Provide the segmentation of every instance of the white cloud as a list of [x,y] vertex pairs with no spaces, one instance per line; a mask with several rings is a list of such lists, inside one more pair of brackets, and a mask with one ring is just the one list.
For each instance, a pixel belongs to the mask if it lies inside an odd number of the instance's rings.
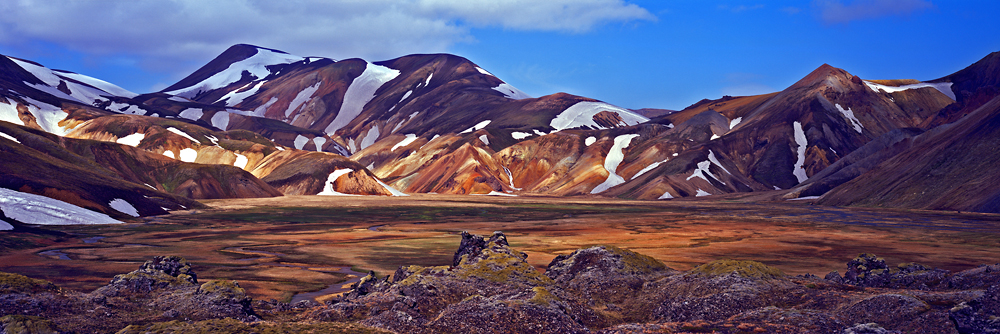
[[819,8],[822,21],[828,24],[847,23],[851,21],[873,19],[889,16],[905,16],[919,10],[933,8],[933,4],[929,1],[923,0],[853,0],[848,5],[839,0],[818,0],[813,3]]
[[540,1],[518,0],[342,0],[338,1],[306,0],[275,1],[267,0],[140,0],[118,1],[94,0],[64,1],[42,0],[11,0],[0,3],[0,43],[14,44],[41,40],[91,54],[130,54],[143,58],[144,65],[206,59],[214,56],[232,44],[245,43],[283,50],[302,56],[324,56],[340,59],[352,57],[382,60],[413,53],[444,52],[454,44],[474,40],[470,27],[497,27],[507,29],[568,32],[586,32],[602,24],[640,20],[655,20],[654,16],[641,7],[618,0],[562,0]]

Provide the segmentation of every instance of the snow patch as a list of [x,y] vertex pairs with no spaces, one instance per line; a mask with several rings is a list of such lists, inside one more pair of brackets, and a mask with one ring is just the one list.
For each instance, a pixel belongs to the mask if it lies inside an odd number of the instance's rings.
[[418,137],[414,134],[407,134],[403,140],[393,146],[390,151],[394,151],[398,148],[407,146],[414,142],[417,138]]
[[216,101],[216,103],[225,100],[225,104],[230,107],[235,106],[243,102],[247,98],[257,93],[261,87],[266,81],[260,81],[253,87],[247,90],[243,90],[248,86],[252,84],[252,82],[238,89],[231,91]]
[[166,129],[171,132],[184,137],[188,139],[194,143],[201,144],[202,144],[200,141],[195,139],[186,133],[174,127],[170,127]]
[[722,137],[718,135],[713,133],[710,139],[710,140],[714,140]]
[[711,194],[699,188],[696,192],[696,197],[710,196]]
[[353,169],[337,169],[329,175],[327,180],[325,183],[323,191],[322,191],[316,195],[324,195],[331,196],[336,195],[343,196],[348,194],[341,193],[334,190],[334,182],[341,177],[345,175],[354,171]]
[[720,162],[715,156],[713,151],[709,150],[708,158],[711,162],[719,167],[728,174],[732,175],[731,174]]
[[536,135],[543,136],[547,134],[537,129],[533,129],[533,131]]
[[227,131],[231,116],[230,112],[220,111],[215,113],[211,119],[211,124],[215,127],[224,131]]
[[61,136],[64,136],[69,133],[69,130],[59,126],[58,122],[66,118],[69,115],[59,107],[35,100],[29,97],[23,97],[29,103],[27,107],[30,113],[35,116],[37,123],[44,131]]
[[196,84],[176,90],[164,93],[189,98],[193,98],[203,92],[225,87],[240,80],[244,71],[248,72],[257,79],[262,79],[273,73],[265,67],[272,65],[294,63],[304,59],[300,57],[287,54],[258,48],[256,54],[246,59],[233,63],[227,68]]
[[180,117],[195,121],[199,120],[204,114],[203,110],[200,108],[188,108],[179,113]]
[[519,90],[513,86],[506,83],[502,83],[496,87],[493,87],[493,89],[502,93],[508,98],[517,100],[524,99],[533,98],[522,91]]
[[489,141],[487,135],[486,136],[485,134],[478,137],[484,144],[489,145]]
[[665,193],[657,198],[658,199],[671,199],[676,198],[668,192],[663,192]]
[[797,146],[797,159],[794,165],[793,174],[800,184],[808,178],[803,167],[805,160],[805,155],[808,143],[801,124],[797,121],[793,122],[794,139]]
[[605,191],[610,188],[616,186],[625,182],[624,178],[616,174],[616,170],[624,158],[623,149],[627,147],[633,139],[639,136],[638,134],[627,134],[618,136],[614,139],[614,143],[609,151],[605,159],[604,168],[608,171],[609,175],[607,179],[601,184],[591,190],[591,194],[596,194]]
[[89,210],[61,201],[42,196],[0,188],[0,207],[6,216],[10,218],[26,224],[49,225],[77,225],[100,224],[122,224],[123,222],[113,219],[107,215]]
[[597,138],[593,136],[589,136],[591,137],[586,138],[584,144],[585,142],[585,146],[589,146],[593,144],[597,141]]
[[114,209],[125,214],[129,215],[133,217],[139,217],[139,214],[136,208],[130,203],[124,199],[116,198],[109,202],[109,206]]
[[839,104],[835,104],[835,106],[842,114],[846,118],[850,121],[854,128],[858,133],[862,133],[862,129],[863,127],[860,122],[855,116],[852,110],[849,108],[846,110],[842,108]]
[[520,191],[523,188],[518,188],[514,186],[513,181],[513,177],[511,172],[506,166],[502,166],[502,167],[507,175],[508,176],[509,184],[512,189]]
[[116,142],[119,144],[126,145],[134,147],[141,143],[145,136],[145,134],[141,133],[134,133],[124,137],[119,138]]
[[603,102],[594,102],[582,101],[571,106],[552,119],[549,125],[556,130],[552,132],[585,126],[595,129],[604,129],[604,127],[599,125],[593,120],[593,116],[603,111],[608,111],[616,113],[621,117],[626,126],[639,124],[648,121],[649,119],[640,115],[619,107]]
[[652,170],[656,168],[663,163],[667,162],[669,160],[665,159],[664,160],[652,163],[641,170],[634,175],[632,177],[630,180],[633,180],[646,173],[647,172]]
[[300,134],[299,133],[293,142],[294,147],[298,150],[302,150],[305,144],[309,142],[309,138],[304,136]]
[[734,129],[737,125],[741,123],[742,119],[742,117],[738,117],[736,118],[731,120],[730,124],[729,126],[730,130]]
[[355,119],[362,111],[365,105],[370,102],[374,98],[377,91],[382,85],[398,76],[400,71],[383,66],[368,63],[363,73],[352,81],[344,96],[344,100],[338,113],[334,120],[329,124],[325,130],[326,133],[331,135],[337,130],[345,126]]
[[480,130],[484,128],[489,124],[491,123],[491,120],[485,120],[459,133],[463,134],[466,133],[471,133],[471,132]]
[[806,196],[802,197],[789,199],[786,199],[792,201],[805,200],[811,200],[818,199],[821,197],[819,196]]
[[193,162],[196,160],[198,153],[197,151],[191,148],[184,148],[179,152],[180,158],[181,161],[186,162]]
[[367,133],[365,137],[362,140],[360,144],[360,150],[363,150],[373,144],[377,141],[380,134],[379,129],[377,125],[373,125],[371,129]]
[[237,168],[245,169],[248,163],[248,158],[244,155],[238,153],[234,153],[237,157],[234,163],[234,166],[239,167]]
[[378,183],[384,188],[392,194],[392,196],[410,196],[386,184],[379,179],[378,178],[374,178],[377,183]]
[[191,102],[191,100],[182,97],[176,96],[172,96],[168,98],[168,100],[178,102]]
[[322,152],[322,147],[327,141],[328,140],[324,137],[320,137],[318,136],[313,138],[313,141],[316,147],[316,151],[318,152]]
[[137,94],[105,81],[88,76],[70,72],[57,72],[57,75],[67,78],[75,80],[94,87],[116,96],[119,96],[131,98],[137,96]]
[[481,68],[477,66],[476,68],[479,73],[492,76],[496,77],[494,75],[484,69]]
[[20,125],[24,125],[23,121],[19,119],[19,114],[16,108],[16,104],[9,104],[0,102],[0,121],[4,121]]
[[317,82],[312,86],[308,87],[299,92],[296,96],[290,103],[288,107],[285,112],[285,118],[290,117],[290,115],[304,103],[308,101],[314,94],[320,86],[321,82]]
[[949,82],[935,83],[928,83],[924,82],[913,84],[898,86],[888,86],[875,83],[868,81],[863,82],[871,89],[876,92],[880,90],[890,93],[912,89],[931,87],[941,92],[953,100],[956,100],[956,96],[951,87],[953,83]]
[[261,105],[254,109],[254,111],[250,114],[253,116],[260,117],[264,117],[264,116],[266,112],[272,105],[278,101],[278,97],[273,97],[267,101],[265,104]]
[[0,132],[0,137],[5,138],[14,142],[20,144],[20,141],[12,136],[6,133],[2,132]]
[[174,153],[172,151],[168,150],[167,150],[163,152],[163,155],[172,159],[176,159]]
[[517,197],[517,195],[511,194],[509,194],[493,190],[489,193],[485,194],[472,194],[470,195],[487,196],[494,196],[513,197]]
[[512,132],[511,135],[512,138],[516,140],[521,140],[528,137],[532,136],[532,134],[531,133],[519,132]]

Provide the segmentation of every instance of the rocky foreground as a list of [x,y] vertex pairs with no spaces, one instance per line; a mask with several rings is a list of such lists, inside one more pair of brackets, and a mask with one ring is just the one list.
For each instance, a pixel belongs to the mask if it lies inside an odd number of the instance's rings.
[[648,256],[610,246],[597,246],[558,256],[542,274],[525,261],[527,254],[511,249],[504,234],[497,232],[487,238],[465,233],[452,265],[435,267],[402,266],[393,275],[379,278],[371,272],[348,292],[324,305],[313,302],[288,303],[252,300],[235,281],[199,282],[189,263],[178,257],[156,257],[130,273],[116,276],[109,284],[88,294],[62,289],[48,282],[8,273],[0,273],[0,328],[5,333],[384,333],[751,333],[1000,333],[1000,263],[955,273],[911,263],[889,266],[875,255],[863,254],[848,263],[845,275],[833,272],[825,276],[785,276],[781,271],[753,261],[722,260],[704,264],[686,272],[677,271]]

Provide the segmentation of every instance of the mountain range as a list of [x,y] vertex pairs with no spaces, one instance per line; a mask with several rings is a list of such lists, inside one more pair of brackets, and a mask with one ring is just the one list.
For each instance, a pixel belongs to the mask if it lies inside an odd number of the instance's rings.
[[[199,69],[160,92],[136,94],[104,81],[10,56],[0,56],[0,188],[51,198],[120,219],[201,207],[198,199],[267,197],[287,195],[369,195],[404,196],[408,193],[433,193],[497,195],[602,196],[652,200],[759,192],[772,200],[807,199],[826,205],[855,205],[921,209],[1000,212],[1000,155],[994,152],[1000,136],[1000,51],[954,73],[932,81],[863,79],[825,63],[783,91],[768,94],[703,100],[679,111],[656,109],[630,110],[590,98],[560,93],[533,98],[465,58],[447,54],[410,55],[386,61],[295,56],[281,51],[243,44],[234,45]],[[0,209],[11,213],[16,201],[0,201]],[[8,213],[5,222],[18,224]]]

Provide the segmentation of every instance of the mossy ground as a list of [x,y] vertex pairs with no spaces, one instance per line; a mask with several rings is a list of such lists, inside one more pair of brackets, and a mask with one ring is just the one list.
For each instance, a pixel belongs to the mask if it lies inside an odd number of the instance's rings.
[[764,279],[772,279],[785,277],[781,270],[770,267],[762,263],[756,261],[740,260],[717,260],[694,268],[690,272],[698,275],[713,276],[719,276],[734,273],[742,277]]
[[268,334],[301,333],[317,334],[326,333],[356,333],[360,334],[375,333],[391,333],[386,331],[351,323],[282,323],[260,322],[249,324],[233,319],[221,319],[200,321],[196,322],[174,321],[158,323],[146,326],[129,326],[119,331],[118,334],[159,334],[176,333],[199,334]]
[[0,272],[0,293],[31,293],[48,290],[59,290],[56,286],[50,282],[43,280],[30,278],[23,275],[12,273]]

